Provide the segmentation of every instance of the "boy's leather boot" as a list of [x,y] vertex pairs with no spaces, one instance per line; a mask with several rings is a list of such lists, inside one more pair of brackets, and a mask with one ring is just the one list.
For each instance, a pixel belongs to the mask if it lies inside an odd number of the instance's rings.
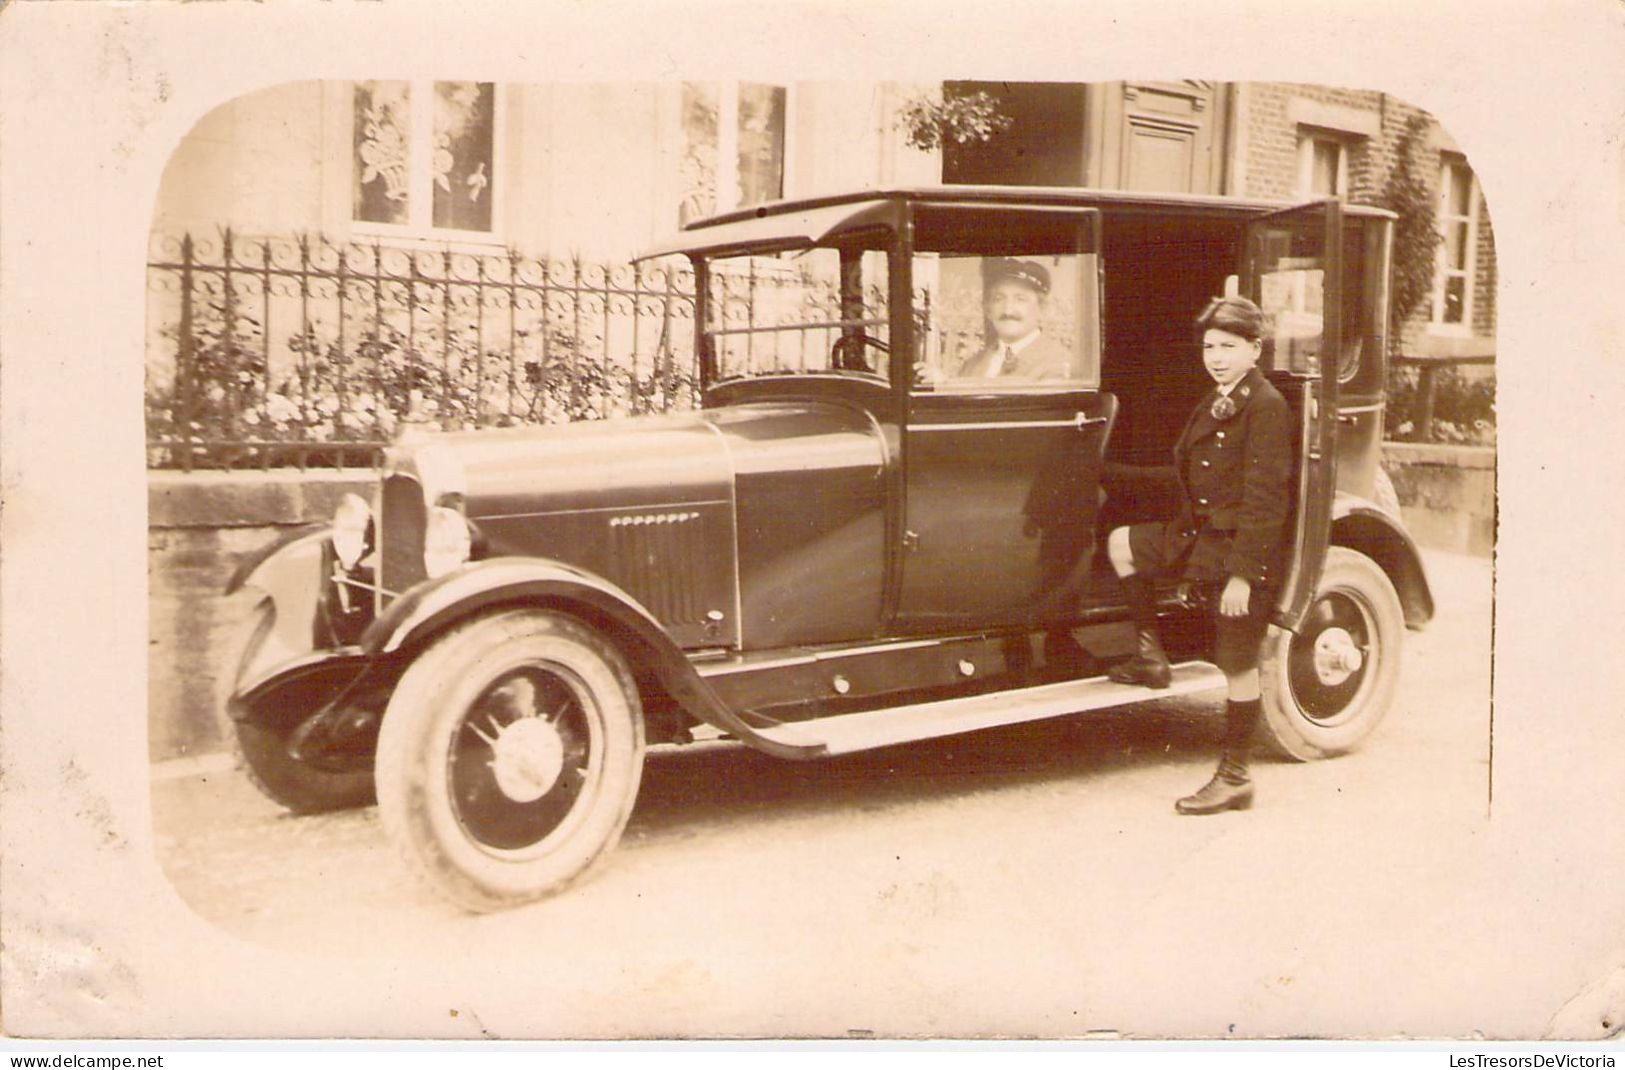
[[1171,670],[1168,658],[1161,644],[1158,631],[1154,589],[1151,579],[1135,573],[1122,581],[1129,600],[1130,609],[1136,626],[1136,653],[1131,659],[1113,666],[1107,674],[1115,682],[1140,685],[1156,689],[1166,689],[1171,683]]
[[1208,783],[1192,795],[1179,799],[1176,803],[1176,810],[1183,815],[1203,815],[1232,810],[1245,810],[1252,806],[1254,791],[1248,767],[1248,760],[1254,729],[1261,713],[1261,701],[1255,700],[1249,702],[1229,702],[1226,711],[1226,726],[1223,752],[1218,768]]

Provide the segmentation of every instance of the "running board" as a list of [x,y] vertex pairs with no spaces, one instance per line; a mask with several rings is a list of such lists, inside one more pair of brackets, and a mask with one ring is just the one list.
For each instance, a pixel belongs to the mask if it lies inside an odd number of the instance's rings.
[[990,693],[788,723],[757,730],[760,735],[776,742],[803,747],[822,745],[829,756],[921,740],[1222,688],[1225,684],[1224,675],[1211,663],[1194,661],[1174,665],[1171,685],[1164,690],[1116,683],[1102,677],[1053,683],[1012,691]]

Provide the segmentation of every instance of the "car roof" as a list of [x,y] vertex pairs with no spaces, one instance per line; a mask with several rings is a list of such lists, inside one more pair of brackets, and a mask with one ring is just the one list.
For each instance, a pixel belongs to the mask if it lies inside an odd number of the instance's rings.
[[[1115,214],[1154,214],[1163,212],[1202,217],[1232,218],[1239,222],[1255,216],[1317,203],[1325,198],[1291,201],[1075,187],[976,185],[948,185],[862,190],[805,198],[775,201],[694,221],[636,258],[643,259],[677,253],[717,252],[749,246],[815,244],[827,235],[869,223],[889,222],[896,207],[905,201],[1015,208],[1095,208]],[[1394,213],[1371,205],[1342,204],[1343,215],[1395,219]]]
[[838,200],[831,203],[788,201],[760,206],[764,210],[729,214],[691,223],[680,232],[640,254],[639,260],[678,253],[721,252],[737,248],[792,247],[814,245],[830,234],[854,229],[868,223],[887,223],[896,218],[896,200],[872,196],[865,199]]

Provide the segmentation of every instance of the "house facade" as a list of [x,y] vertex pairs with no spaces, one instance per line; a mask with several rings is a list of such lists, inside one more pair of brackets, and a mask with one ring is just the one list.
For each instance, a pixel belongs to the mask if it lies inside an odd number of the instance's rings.
[[[163,177],[154,216],[153,291],[149,329],[149,404],[175,428],[212,427],[211,404],[227,415],[214,437],[381,437],[393,431],[388,407],[420,387],[461,420],[564,418],[665,406],[683,387],[672,370],[689,363],[677,275],[648,276],[629,259],[688,220],[754,203],[869,187],[985,182],[1220,194],[1288,200],[1327,195],[1381,205],[1401,152],[1425,184],[1439,243],[1430,292],[1396,329],[1399,354],[1423,362],[1489,361],[1494,356],[1495,254],[1489,215],[1471,163],[1432,117],[1382,92],[1294,84],[1148,80],[1099,83],[707,82],[564,84],[376,80],[287,83],[228,101],[203,118],[176,149]],[[909,101],[969,99],[991,103],[1002,120],[986,139],[920,150],[901,117]],[[558,384],[579,375],[586,353],[607,384],[596,402]],[[388,373],[364,381],[348,353],[360,346]],[[183,313],[172,296],[178,288],[201,298]],[[217,249],[227,227],[238,245]]]
[[1416,119],[1420,134],[1411,147],[1411,165],[1432,188],[1440,236],[1433,292],[1399,327],[1400,351],[1416,357],[1454,358],[1493,355],[1495,271],[1493,235],[1482,192],[1469,162],[1445,130],[1425,112],[1382,92],[1301,84],[1130,81],[1094,84],[949,82],[942,87],[948,96],[986,93],[1013,122],[984,143],[949,147],[940,155],[943,181],[1068,184],[1150,191],[1220,194],[1283,200],[1332,195],[1358,203],[1381,204],[1408,126]]
[[227,223],[243,235],[321,233],[335,240],[380,240],[403,247],[450,248],[476,253],[517,249],[528,255],[579,255],[597,262],[623,262],[691,218],[767,200],[876,184],[938,182],[938,164],[927,155],[909,151],[889,120],[905,87],[854,83],[519,84],[383,81],[309,82],[272,87],[223,104],[200,121],[177,148],[163,178],[153,226],[162,232],[210,232]]

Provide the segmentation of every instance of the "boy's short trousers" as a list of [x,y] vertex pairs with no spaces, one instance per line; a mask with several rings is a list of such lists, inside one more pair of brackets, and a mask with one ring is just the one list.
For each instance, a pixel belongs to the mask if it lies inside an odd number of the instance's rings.
[[[1240,617],[1226,617],[1219,612],[1220,599],[1227,577],[1190,579],[1190,598],[1212,616],[1214,627],[1213,663],[1226,674],[1237,674],[1258,668],[1261,651],[1278,593],[1273,585],[1251,584],[1247,615]],[[1129,542],[1136,571],[1155,578],[1169,579],[1182,576],[1191,549],[1170,560],[1167,553],[1166,525],[1159,523],[1142,523],[1129,526]],[[1197,540],[1227,537],[1226,533],[1208,531],[1198,534]]]

